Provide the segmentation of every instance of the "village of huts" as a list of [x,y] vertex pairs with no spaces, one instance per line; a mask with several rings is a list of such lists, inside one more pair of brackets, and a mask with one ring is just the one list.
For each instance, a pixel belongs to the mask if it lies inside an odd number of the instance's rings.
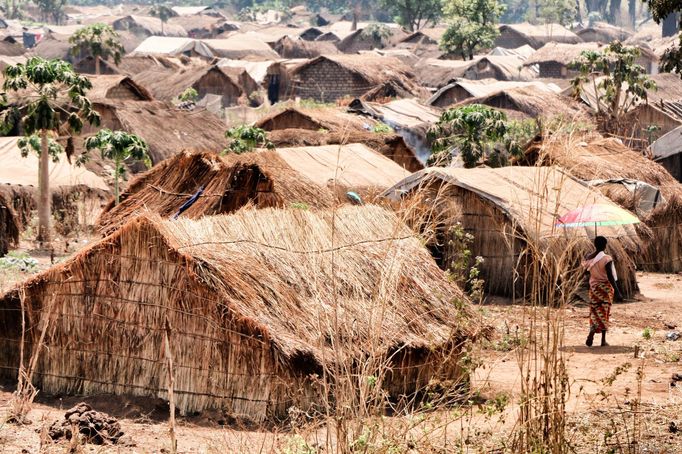
[[191,1],[7,0],[0,7],[0,453],[144,453],[409,454],[422,453],[605,454],[682,453],[682,7],[677,1],[537,0]]

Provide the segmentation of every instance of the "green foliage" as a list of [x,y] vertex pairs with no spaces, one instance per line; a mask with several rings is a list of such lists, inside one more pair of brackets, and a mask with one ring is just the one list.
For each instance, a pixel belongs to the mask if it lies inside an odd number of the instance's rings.
[[[508,125],[506,115],[502,112],[484,105],[472,104],[447,110],[443,113],[434,127],[429,131],[429,135],[432,140],[432,154],[429,159],[430,163],[437,165],[447,165],[451,162],[454,152],[458,151],[466,167],[471,168],[476,166],[482,158],[487,158],[492,165],[506,165],[507,154],[517,155],[521,154],[521,148],[509,133],[510,129]],[[501,144],[505,147],[502,153],[494,147]]]
[[197,90],[192,87],[190,87],[186,89],[178,96],[178,100],[182,102],[191,102],[189,101],[195,102],[198,100],[199,96]]
[[170,18],[175,16],[174,11],[168,6],[162,4],[158,4],[151,7],[149,14],[152,16],[160,19],[162,23],[167,22]]
[[282,454],[316,454],[317,452],[315,448],[309,445],[303,437],[297,434],[290,438],[287,442],[286,446],[281,450]]
[[374,133],[383,134],[392,133],[394,132],[392,128],[388,125],[382,122],[379,122],[373,126],[372,131]]
[[31,272],[36,270],[38,266],[38,261],[26,253],[22,252],[11,251],[5,256],[0,259],[0,269],[6,269],[17,270],[25,272]]
[[[49,130],[57,130],[61,124],[61,114],[68,112],[66,127],[77,134],[82,128],[84,120],[93,125],[99,125],[100,118],[98,113],[93,109],[90,100],[86,97],[86,93],[92,86],[89,80],[84,76],[77,74],[69,63],[57,59],[49,60],[38,57],[30,57],[26,63],[8,66],[4,71],[5,80],[3,86],[4,91],[10,91],[31,90],[31,96],[25,99],[25,113],[21,120],[25,131],[30,135],[34,133]],[[6,123],[7,117],[3,111],[2,122]]]
[[[37,134],[31,134],[33,135],[21,137],[17,142],[18,147],[19,146],[22,157],[26,158],[30,152],[35,152],[39,157],[41,153],[41,137]],[[59,162],[59,156],[64,152],[64,148],[56,141],[52,138],[48,138],[48,152],[54,163]],[[83,160],[79,159],[76,163],[78,165],[82,164]]]
[[294,202],[290,204],[290,208],[293,209],[298,209],[306,211],[310,209],[310,205],[306,203],[302,202]]
[[448,19],[449,26],[441,38],[440,47],[444,52],[461,55],[463,59],[473,59],[474,54],[480,50],[492,47],[495,39],[499,34],[498,27],[499,20],[504,11],[505,7],[496,0],[448,0],[444,8],[445,15]]
[[73,45],[71,50],[72,54],[77,55],[84,49],[91,57],[105,59],[111,57],[117,65],[119,63],[125,51],[121,43],[118,33],[109,25],[101,23],[97,23],[82,28],[78,30],[69,38],[69,43]]
[[529,2],[525,0],[501,0],[501,2],[505,8],[504,12],[499,20],[503,23],[516,23],[523,22],[527,19],[527,15],[529,8]]
[[233,153],[240,154],[252,151],[253,150],[258,147],[270,149],[274,149],[274,144],[268,140],[266,132],[263,129],[250,126],[242,125],[237,127],[231,128],[226,132],[226,137],[229,141],[227,148],[222,151],[226,154]]
[[654,331],[653,329],[649,327],[645,327],[641,335],[645,340],[649,340],[653,337]]
[[448,249],[451,253],[453,259],[448,268],[448,277],[462,287],[467,289],[473,300],[482,301],[484,288],[484,280],[480,278],[480,267],[484,260],[481,256],[476,256],[472,265],[472,253],[470,249],[475,237],[472,234],[465,231],[461,223],[457,222],[449,231]]
[[538,17],[534,18],[534,21],[546,24],[553,24],[557,23],[565,26],[569,26],[575,21],[576,15],[576,6],[574,0],[537,0],[539,5],[538,12]]
[[136,135],[119,130],[113,131],[105,128],[100,130],[96,135],[88,137],[85,141],[86,152],[99,148],[102,158],[113,160],[115,167],[114,171],[115,183],[115,203],[119,204],[119,181],[125,170],[123,163],[129,159],[133,159],[143,162],[148,169],[152,164],[149,155],[148,147],[145,141]]
[[442,15],[442,0],[381,0],[380,4],[383,9],[394,16],[396,22],[410,31],[415,31],[434,23],[435,25]]
[[616,40],[600,51],[583,51],[578,59],[570,63],[569,67],[579,71],[579,75],[571,82],[577,97],[584,89],[585,84],[589,83],[594,91],[600,93],[597,97],[597,110],[599,115],[603,114],[617,121],[639,100],[647,100],[647,94],[648,90],[656,89],[656,84],[646,73],[645,69],[634,61],[640,56],[638,48],[625,46]]
[[59,24],[63,20],[65,15],[63,9],[67,2],[66,0],[33,0],[33,1],[41,13],[42,19],[45,23],[51,19],[54,23]]
[[372,23],[363,28],[361,32],[361,36],[366,38],[370,38],[376,42],[383,42],[392,36],[393,32],[389,27],[383,24],[377,23]]

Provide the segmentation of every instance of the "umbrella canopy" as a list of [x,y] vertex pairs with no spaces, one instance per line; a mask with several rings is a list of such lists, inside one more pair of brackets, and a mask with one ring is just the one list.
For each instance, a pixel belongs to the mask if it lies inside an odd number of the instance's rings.
[[591,205],[586,205],[580,208],[570,211],[558,219],[556,225],[565,227],[602,226],[611,226],[618,225],[635,224],[640,222],[638,218],[629,212],[614,205],[604,204],[595,204]]

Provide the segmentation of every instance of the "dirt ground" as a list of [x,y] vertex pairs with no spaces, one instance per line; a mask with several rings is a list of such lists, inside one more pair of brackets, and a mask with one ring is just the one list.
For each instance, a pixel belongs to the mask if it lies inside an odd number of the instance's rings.
[[[572,305],[563,311],[564,345],[570,389],[567,405],[567,425],[572,451],[582,453],[619,452],[682,453],[682,382],[671,385],[673,373],[682,373],[682,340],[666,341],[666,334],[675,327],[682,330],[682,275],[639,273],[640,295],[637,299],[614,306],[608,340],[610,347],[585,347],[588,310],[586,306]],[[476,351],[481,364],[474,374],[473,388],[486,404],[454,414],[468,414],[467,418],[454,416],[433,435],[444,438],[436,452],[504,452],[517,415],[521,381],[517,359],[518,345],[523,345],[528,308],[495,298],[479,308],[496,330],[495,338]],[[21,426],[0,422],[0,453],[71,452],[68,442],[52,443],[41,432],[73,405],[84,400],[95,408],[119,418],[125,435],[123,446],[80,446],[73,452],[122,453],[154,453],[169,452],[168,407],[163,401],[105,396],[83,397],[39,396],[29,416],[33,424]],[[179,419],[177,434],[179,453],[264,453],[307,454],[318,451],[313,440],[322,433],[319,429],[305,432],[285,427],[273,430],[241,429],[231,425],[217,414],[201,414]],[[615,443],[628,438],[631,426],[637,430],[638,450],[624,451]],[[26,277],[26,273],[0,271],[0,290]],[[0,414],[4,414],[13,390],[11,386],[0,387]],[[375,451],[391,453],[428,451],[410,442],[405,449]],[[403,426],[406,418],[383,418],[381,424]],[[49,254],[38,254],[41,268],[49,266]],[[424,418],[442,420],[443,413],[434,412]],[[401,437],[415,437],[416,428],[404,432]],[[630,411],[635,400],[638,404],[636,411]],[[309,442],[299,443],[304,438]]]

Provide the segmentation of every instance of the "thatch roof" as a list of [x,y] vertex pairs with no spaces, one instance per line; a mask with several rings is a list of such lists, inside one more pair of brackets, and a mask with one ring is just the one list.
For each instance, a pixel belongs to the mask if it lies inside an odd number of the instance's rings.
[[529,81],[535,78],[537,74],[529,69],[525,63],[527,59],[518,55],[506,55],[502,56],[494,55],[488,55],[479,58],[471,62],[464,72],[463,77],[469,79],[493,78],[498,80],[509,81]]
[[169,102],[175,99],[188,88],[193,87],[201,94],[202,90],[196,84],[200,83],[204,77],[210,77],[214,80],[221,80],[222,82],[218,85],[211,84],[211,89],[215,91],[222,90],[238,93],[242,92],[239,80],[230,76],[227,72],[223,71],[217,65],[205,65],[201,66],[192,66],[179,70],[175,70],[155,68],[136,74],[133,78],[142,85],[150,88],[154,95],[155,99]]
[[[552,137],[534,144],[527,150],[525,164],[534,164],[559,165],[573,176],[584,181],[605,180],[614,180],[612,184],[600,184],[597,188],[607,197],[626,209],[636,212],[654,234],[646,249],[636,258],[640,266],[648,270],[656,271],[675,272],[682,270],[682,184],[674,178],[660,165],[647,158],[640,153],[626,147],[618,139],[602,138],[596,135],[582,137],[570,137],[562,136]],[[643,200],[644,195],[631,192],[621,184],[614,182],[620,180],[641,181],[659,189],[662,197],[655,202],[653,211],[640,211],[643,205],[648,208],[650,200]]]
[[[551,62],[566,65],[580,57],[581,52],[586,51],[598,51],[604,46],[600,43],[593,42],[577,44],[570,44],[551,42],[546,44],[531,55],[523,64],[527,66],[543,63],[547,63]],[[657,61],[656,55],[648,49],[643,47],[638,47],[642,58],[649,59],[653,61]]]
[[223,122],[212,114],[204,110],[197,109],[190,112],[177,109],[171,105],[160,101],[145,102],[141,101],[126,102],[120,101],[93,102],[96,110],[102,113],[102,126],[112,129],[122,129],[142,137],[150,147],[150,155],[153,163],[157,163],[184,150],[207,151],[215,151],[221,149],[225,142],[224,133],[227,128]]
[[682,100],[682,80],[679,74],[665,73],[660,73],[649,76],[656,83],[657,89],[648,91],[647,96],[648,102],[659,107],[666,101],[675,102]]
[[557,94],[561,92],[561,88],[552,83],[546,83],[539,81],[526,82],[520,81],[499,81],[491,79],[486,79],[474,81],[461,79],[442,88],[435,93],[427,102],[428,105],[435,105],[440,106],[439,99],[447,95],[449,91],[459,88],[468,93],[470,97],[484,97],[502,91],[515,88],[528,88],[540,92]]
[[389,133],[380,133],[345,130],[338,132],[331,131],[324,133],[307,129],[284,129],[271,131],[268,135],[269,140],[277,147],[292,147],[328,145],[350,143],[361,143],[385,156],[410,172],[421,170],[424,166],[400,135]]
[[292,75],[295,76],[310,67],[315,65],[320,62],[326,60],[338,65],[347,70],[358,75],[372,85],[378,85],[389,80],[402,81],[405,85],[409,85],[412,74],[409,68],[399,60],[394,58],[365,55],[361,57],[349,55],[325,55],[310,60],[299,65],[292,69]]
[[92,84],[92,88],[87,93],[89,99],[94,101],[110,99],[113,93],[118,89],[122,89],[127,90],[135,94],[139,101],[152,101],[154,96],[142,85],[138,84],[134,80],[127,76],[121,75],[100,75],[98,76],[87,76]]
[[465,72],[471,65],[472,61],[452,60],[442,60],[435,58],[429,58],[422,61],[414,67],[415,75],[416,80],[423,86],[437,89],[449,84],[459,78],[463,77]]
[[142,32],[148,36],[183,37],[187,37],[187,31],[182,27],[168,22],[164,23],[158,18],[150,16],[129,15],[117,19],[110,24],[116,30]]
[[[459,168],[435,168],[423,169],[402,181],[385,193],[392,198],[400,198],[407,194],[419,194],[419,189],[435,186],[439,198],[456,198],[464,205],[450,213],[446,213],[451,222],[466,221],[465,229],[474,229],[472,233],[476,236],[478,227],[484,242],[491,230],[499,229],[498,235],[506,236],[507,245],[502,244],[503,249],[510,248],[512,266],[508,269],[496,269],[503,275],[492,275],[493,268],[503,257],[505,251],[494,248],[487,248],[495,257],[488,257],[476,250],[472,250],[472,255],[481,255],[489,263],[483,262],[484,278],[491,289],[509,292],[514,286],[516,269],[522,253],[511,245],[518,242],[535,245],[538,249],[533,249],[558,255],[565,252],[566,247],[576,247],[576,268],[581,258],[592,249],[593,227],[565,228],[557,226],[557,219],[570,211],[592,204],[614,205],[608,198],[582,184],[557,167],[516,167],[463,169]],[[619,269],[619,276],[625,293],[632,294],[636,289],[635,266],[628,254],[637,250],[641,242],[633,226],[614,226],[610,227],[600,227],[599,234],[610,238],[609,247]],[[492,214],[481,222],[483,206],[493,207],[507,219],[499,225]],[[442,189],[444,186],[458,188],[454,194]],[[428,199],[436,206],[440,201]],[[486,248],[479,240],[478,247]]]
[[[504,24],[499,26],[500,33],[504,35],[507,31],[524,37],[533,48],[538,49],[544,45],[552,41],[561,43],[574,44],[583,42],[576,34],[559,24],[534,25],[527,23],[520,23],[516,24]],[[503,46],[502,37],[499,37],[497,43]]]
[[550,119],[562,118],[569,121],[585,123],[591,123],[590,117],[583,106],[569,97],[558,94],[538,91],[531,88],[512,88],[481,97],[469,98],[457,104],[456,106],[470,104],[482,104],[503,110],[511,117],[515,119],[541,118]]
[[596,42],[609,43],[613,41],[624,41],[633,36],[631,32],[623,28],[612,25],[605,22],[595,22],[592,26],[581,29],[575,32],[584,42]]
[[[208,217],[198,220],[166,221],[156,217],[137,219],[68,260],[27,281],[1,298],[0,325],[4,333],[0,358],[3,375],[14,374],[19,339],[19,292],[25,293],[29,324],[26,335],[29,346],[37,342],[44,315],[55,313],[35,375],[36,384],[46,393],[115,394],[166,397],[165,361],[156,359],[163,346],[164,326],[169,326],[175,368],[174,387],[177,407],[183,412],[222,408],[235,415],[256,420],[284,418],[292,403],[306,411],[315,403],[318,385],[306,375],[337,366],[353,369],[370,355],[380,355],[394,365],[391,376],[381,383],[391,395],[410,394],[427,386],[431,379],[461,379],[462,369],[443,360],[445,350],[460,348],[460,343],[481,333],[481,325],[464,294],[439,270],[417,237],[391,212],[372,205],[325,211],[294,209],[243,210],[233,215]],[[397,355],[397,361],[389,361],[388,355]],[[87,355],[87,364],[77,355]]]
[[353,111],[365,114],[380,120],[392,127],[399,129],[413,129],[422,127],[424,125],[430,125],[434,124],[439,120],[441,112],[440,109],[430,106],[424,105],[413,99],[399,99],[384,104],[371,102],[352,103],[350,107]]
[[26,50],[23,46],[17,43],[12,43],[5,40],[0,40],[0,55],[4,56],[15,57],[20,56],[25,54]]
[[349,113],[343,109],[334,107],[316,107],[308,108],[293,106],[282,109],[275,108],[273,112],[265,116],[253,125],[269,131],[294,128],[318,131],[323,130],[342,133],[349,132],[363,132],[371,130],[377,121]]
[[284,36],[274,44],[273,49],[276,52],[283,58],[313,58],[322,55],[331,55],[339,52],[335,45],[329,42],[323,41],[308,41],[301,39],[294,39],[289,36]]

